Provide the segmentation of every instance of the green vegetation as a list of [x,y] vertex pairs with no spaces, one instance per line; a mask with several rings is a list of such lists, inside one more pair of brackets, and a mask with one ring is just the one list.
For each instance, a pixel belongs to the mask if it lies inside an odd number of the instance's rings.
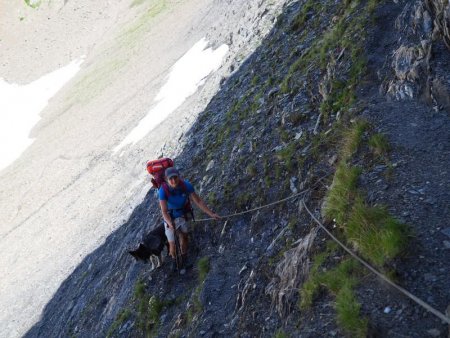
[[279,127],[278,130],[280,137],[281,141],[285,143],[288,143],[291,139],[291,137],[289,133],[283,127]]
[[120,70],[125,66],[126,62],[125,60],[117,59],[113,59],[107,62],[100,62],[97,64],[93,65],[91,69],[87,68],[87,73],[79,80],[74,85],[70,95],[68,95],[69,98],[68,107],[75,103],[82,105],[86,104],[96,97],[113,82]]
[[296,126],[303,122],[307,121],[309,118],[310,117],[306,114],[301,112],[295,112],[291,114],[288,119],[294,126]]
[[119,329],[131,316],[131,310],[127,309],[125,309],[120,311],[116,319],[112,324],[107,333],[107,338],[111,337],[117,329]]
[[355,152],[357,151],[360,144],[362,140],[363,133],[364,133],[368,126],[368,122],[361,120],[357,120],[351,128],[347,129],[347,130],[344,134],[343,143],[340,149],[340,157],[342,161],[346,161],[350,159]]
[[251,202],[252,198],[252,194],[249,192],[242,192],[237,196],[235,204],[237,208],[241,210],[246,208]]
[[[152,1],[150,6],[146,9],[138,19],[132,22],[132,24],[128,26],[124,32],[117,37],[118,41],[122,47],[129,48],[134,47],[139,42],[139,38],[143,36],[143,34],[151,28],[151,24],[154,18],[168,8],[168,0],[159,0],[157,1]],[[137,0],[136,6],[144,2],[145,1]],[[134,2],[130,5],[133,6]]]
[[[368,260],[380,267],[400,253],[404,247],[405,239],[405,226],[399,223],[383,207],[370,207],[364,201],[362,192],[358,190],[357,185],[361,169],[350,164],[351,160],[362,146],[363,137],[368,127],[368,122],[358,120],[344,132],[339,150],[339,164],[336,170],[332,185],[326,197],[324,212],[326,219],[336,221],[340,228],[345,239]],[[359,1],[345,0],[342,5],[341,14],[335,17],[339,19],[324,34],[321,39],[314,42],[292,65],[282,84],[282,90],[286,93],[290,91],[291,83],[299,76],[293,77],[300,70],[309,73],[312,64],[318,65],[327,74],[320,86],[323,99],[319,108],[324,122],[328,122],[331,115],[339,113],[342,121],[348,121],[352,117],[352,111],[357,99],[355,89],[360,85],[366,71],[367,61],[365,57],[363,42],[365,38],[363,28],[369,16],[375,9],[377,2],[373,0],[363,4],[368,11],[361,7]],[[358,284],[359,276],[356,261],[349,259],[343,261],[331,269],[326,265],[334,265],[334,261],[329,259],[331,251],[328,249],[315,257],[308,280],[303,284],[300,293],[300,308],[305,309],[311,306],[314,299],[322,288],[329,290],[336,298],[337,323],[353,337],[365,337],[367,333],[368,320],[360,317],[360,306],[352,289]],[[381,136],[373,136],[369,143],[375,154],[386,154],[389,149]],[[321,136],[314,146],[317,149],[323,142]]]
[[41,0],[25,0],[23,1],[27,4],[26,5],[32,8],[38,8],[41,4]]
[[325,213],[326,217],[330,220],[334,218],[340,227],[343,229],[346,239],[367,259],[378,266],[381,267],[389,260],[397,256],[404,248],[407,233],[406,226],[395,220],[383,207],[370,207],[365,203],[361,193],[357,189],[357,180],[361,170],[341,162],[336,171],[332,186],[326,198]]
[[155,296],[151,296],[146,292],[145,288],[145,284],[142,280],[138,280],[135,286],[134,294],[134,298],[137,303],[137,316],[136,320],[138,328],[142,332],[145,337],[153,337],[157,335],[159,324],[159,320],[160,314],[164,306],[171,305],[168,303],[166,303]]
[[200,295],[203,288],[203,285],[199,285],[199,286],[195,288],[192,294],[191,299],[192,302],[189,305],[186,312],[186,326],[190,326],[192,322],[197,315],[203,311],[203,306],[200,299]]
[[327,219],[331,220],[335,219],[338,224],[344,224],[347,219],[351,208],[352,202],[357,192],[357,181],[362,169],[354,167],[350,167],[342,161],[338,166],[333,181],[333,183],[326,198],[325,208],[324,212]]
[[256,86],[260,81],[260,79],[258,75],[255,75],[252,80],[251,83],[252,86]]
[[406,226],[395,219],[389,214],[385,208],[379,207],[368,207],[359,195],[355,200],[345,231],[348,241],[352,243],[354,247],[358,249],[364,257],[377,265],[381,267],[389,260],[394,258],[402,252],[405,246],[406,240]]
[[358,283],[358,274],[359,274],[357,262],[352,259],[348,259],[341,262],[331,270],[320,271],[320,268],[325,262],[331,251],[327,251],[317,255],[312,266],[309,277],[300,290],[300,301],[299,305],[301,309],[308,309],[312,304],[314,299],[319,293],[322,288],[324,288],[336,296],[336,302],[335,306],[337,315],[337,323],[343,328],[353,337],[366,337],[368,320],[360,318],[360,305],[354,295],[352,290]]
[[215,191],[210,191],[207,196],[206,198],[208,205],[211,205],[213,207],[217,205],[218,201],[217,195]]
[[308,14],[313,10],[319,11],[321,7],[320,3],[312,0],[308,0],[302,7],[301,9],[297,15],[294,19],[291,25],[291,29],[295,31],[296,31],[303,27],[306,22],[308,18]]
[[281,329],[279,330],[275,333],[274,338],[288,338],[289,336]]
[[299,305],[300,309],[304,309],[308,308],[312,305],[313,299],[320,287],[317,276],[321,273],[320,269],[323,264],[332,253],[337,250],[335,242],[328,241],[326,249],[322,252],[315,255],[312,261],[313,262],[309,272],[309,276],[307,281],[303,285],[300,291],[300,298]]
[[297,144],[294,140],[294,142],[292,142],[286,147],[278,151],[276,154],[279,159],[285,163],[287,171],[289,172],[293,172],[293,170],[295,167],[295,153],[297,149]]
[[256,166],[252,163],[251,163],[247,166],[246,170],[247,174],[251,177],[256,177],[258,173],[257,172]]
[[288,224],[288,228],[292,231],[294,231],[296,227],[297,221],[297,217],[294,215],[292,215],[289,220]]
[[388,141],[385,135],[379,133],[372,136],[371,137],[368,142],[369,146],[376,155],[385,155],[389,152],[390,148],[389,142]]
[[195,317],[199,315],[203,310],[203,306],[200,297],[202,290],[203,292],[204,282],[209,271],[210,267],[209,257],[205,256],[200,259],[197,264],[198,272],[198,276],[199,286],[195,287],[192,293],[190,300],[189,305],[186,312],[186,321],[185,325],[190,326]]
[[146,1],[148,0],[133,0],[133,1],[130,6],[131,7],[133,7],[138,6],[142,4]]
[[338,324],[351,334],[352,337],[359,337],[363,338],[367,337],[368,325],[368,318],[360,318],[360,310],[361,306],[358,302],[352,290],[349,285],[344,285],[339,291],[336,295],[336,304],[337,320]]
[[203,283],[210,269],[209,257],[206,256],[201,258],[198,261],[197,266],[199,273],[199,282],[202,283]]
[[149,326],[148,317],[148,302],[150,298],[147,294],[145,290],[145,284],[142,280],[138,280],[135,286],[134,297],[137,302],[137,324],[140,330],[145,334],[150,331],[151,327]]

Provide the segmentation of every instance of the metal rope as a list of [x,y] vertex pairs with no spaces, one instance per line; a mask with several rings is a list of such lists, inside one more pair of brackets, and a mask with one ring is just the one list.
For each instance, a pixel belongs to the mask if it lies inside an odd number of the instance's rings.
[[450,318],[445,315],[420,299],[403,288],[399,286],[390,280],[385,276],[379,272],[368,263],[359,257],[348,248],[331,233],[312,213],[307,207],[304,201],[302,201],[303,205],[309,214],[316,223],[337,243],[348,253],[362,264],[368,269],[382,279],[405,295],[424,308],[435,315],[448,324],[450,324]]
[[[297,197],[309,191],[309,188],[298,193],[292,195],[285,198],[265,205],[251,209],[244,211],[236,213],[223,216],[221,216],[221,219],[226,219],[237,216],[252,212],[271,206],[282,203],[286,201]],[[214,218],[207,218],[203,219],[196,219],[195,222],[200,222],[214,220]]]
[[[450,325],[450,318],[417,297],[408,291],[393,282],[374,268],[368,263],[354,253],[340,241],[318,220],[308,208],[303,199],[302,203],[304,207],[315,222],[337,243],[348,253],[362,264],[373,273],[382,279],[409,298],[445,322]],[[309,191],[309,188],[300,192],[274,202],[258,207],[244,211],[223,216],[222,219],[226,219],[237,216],[249,213],[271,206],[276,205],[297,197]],[[207,218],[196,220],[198,222],[209,221],[214,220],[214,218]]]

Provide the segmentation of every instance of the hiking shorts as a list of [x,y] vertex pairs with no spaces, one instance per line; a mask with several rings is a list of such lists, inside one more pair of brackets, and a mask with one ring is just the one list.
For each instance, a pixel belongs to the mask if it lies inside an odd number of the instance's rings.
[[[178,231],[184,232],[182,233],[187,234],[189,230],[189,224],[183,217],[179,217],[179,218],[174,219],[175,227]],[[165,234],[169,242],[173,242],[175,241],[174,232],[168,226],[164,221],[165,229]]]

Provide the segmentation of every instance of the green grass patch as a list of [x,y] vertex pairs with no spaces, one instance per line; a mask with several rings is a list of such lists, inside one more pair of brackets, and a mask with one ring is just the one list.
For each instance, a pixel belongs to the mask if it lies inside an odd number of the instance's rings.
[[239,194],[235,200],[235,204],[238,209],[243,210],[241,209],[245,209],[251,204],[252,198],[252,194],[249,192],[243,192]]
[[127,61],[123,59],[112,59],[108,61],[100,61],[99,63],[92,65],[90,69],[86,69],[85,75],[75,83],[71,90],[70,94],[67,95],[68,99],[67,105],[70,106],[74,104],[85,105],[95,98],[109,86],[112,84],[117,77],[120,70],[125,66]]
[[[141,38],[145,36],[145,33],[151,29],[154,20],[159,14],[168,9],[171,4],[166,0],[157,0],[155,1],[151,1],[149,6],[141,11],[142,14],[128,26],[126,26],[125,30],[116,38],[122,48],[130,49],[138,45]],[[146,1],[136,0],[136,4],[132,3],[130,6],[143,4]]]
[[295,162],[296,164],[295,158],[295,154],[297,149],[297,145],[296,142],[291,142],[288,146],[278,151],[277,151],[276,155],[278,159],[284,162],[288,171],[288,172],[292,172],[295,167]]
[[308,19],[308,13],[309,15],[312,10],[319,10],[321,7],[320,3],[317,2],[312,0],[308,0],[302,7],[301,9],[292,22],[291,27],[292,30],[295,31],[300,30],[298,29],[303,28],[305,24]]
[[321,271],[320,267],[323,265],[330,254],[328,250],[315,256],[308,280],[303,285],[300,291],[300,300],[299,307],[304,310],[311,306],[315,298],[323,288],[336,296],[335,310],[336,309],[338,325],[347,331],[353,337],[365,337],[367,330],[367,319],[360,318],[360,306],[353,292],[353,288],[358,284],[359,265],[354,259],[347,259],[341,262],[333,269]]
[[199,276],[198,276],[200,284],[201,283],[203,283],[210,269],[210,266],[209,257],[205,256],[205,257],[200,258],[197,264],[197,267],[199,272]]
[[194,290],[191,297],[191,304],[188,308],[186,312],[186,324],[187,326],[191,326],[191,324],[195,317],[203,311],[203,304],[202,304],[200,299],[200,295],[203,289],[203,283],[202,283],[194,289]]
[[170,305],[172,303],[168,302],[167,303],[155,296],[151,296],[146,292],[145,288],[145,284],[143,280],[138,280],[135,286],[134,293],[134,299],[136,303],[137,307],[136,311],[137,315],[136,321],[138,329],[142,332],[143,336],[148,337],[153,337],[157,335],[158,329],[160,323],[159,320],[160,314],[162,310],[166,305]]
[[364,133],[368,127],[368,123],[363,120],[357,120],[348,130],[344,132],[343,140],[342,145],[340,149],[340,159],[343,161],[347,161],[355,154],[359,147],[361,143],[362,139]]
[[34,0],[24,0],[25,4],[30,7],[34,9],[39,7],[41,5],[41,1],[39,0],[38,1]]
[[107,338],[112,336],[116,330],[120,328],[131,316],[131,310],[129,309],[125,309],[120,311],[116,319],[112,324],[107,333]]
[[249,164],[246,169],[247,174],[251,177],[256,177],[258,173],[255,165],[253,164]]
[[289,336],[281,329],[280,329],[275,333],[274,338],[288,338]]
[[361,169],[354,167],[350,167],[341,161],[336,171],[332,186],[326,198],[325,209],[325,215],[328,220],[335,219],[339,226],[343,229],[347,241],[365,258],[380,267],[381,267],[389,260],[394,258],[403,251],[407,238],[407,227],[391,216],[384,207],[371,207],[366,204],[357,189],[357,182]]
[[322,253],[314,257],[314,261],[308,280],[303,285],[300,291],[300,304],[299,302],[300,309],[306,309],[312,306],[313,301],[318,294],[321,288],[326,288],[334,294],[337,294],[344,285],[352,287],[357,284],[357,279],[352,274],[356,267],[356,262],[350,259],[341,262],[338,266],[331,270],[323,272],[319,269],[329,256],[329,253]]
[[359,338],[363,338],[367,337],[368,327],[368,318],[360,318],[360,310],[361,306],[357,300],[351,287],[345,284],[339,291],[336,295],[336,305],[337,321],[339,326],[343,328],[349,333],[351,337]]
[[260,81],[260,79],[258,75],[255,75],[252,79],[251,84],[252,86],[256,86]]
[[390,148],[389,142],[388,141],[385,135],[378,133],[373,135],[369,138],[368,144],[369,146],[376,155],[385,155],[389,152]]
[[141,5],[142,4],[148,0],[132,0],[134,1],[130,4],[130,8]]
[[351,209],[351,204],[357,192],[357,181],[361,172],[360,168],[348,166],[345,162],[341,162],[338,166],[329,192],[326,198],[325,209],[325,216],[328,221],[335,219],[340,225],[344,225],[348,217],[348,215]]
[[301,112],[293,112],[288,118],[288,119],[294,126],[298,126],[301,123],[306,122],[309,118],[310,117],[306,114]]
[[357,197],[355,201],[347,224],[345,228],[346,236],[349,242],[367,259],[380,267],[382,267],[388,260],[392,259],[398,255],[404,250],[407,239],[407,227],[391,216],[385,208],[379,207],[370,207],[365,204],[361,197]]

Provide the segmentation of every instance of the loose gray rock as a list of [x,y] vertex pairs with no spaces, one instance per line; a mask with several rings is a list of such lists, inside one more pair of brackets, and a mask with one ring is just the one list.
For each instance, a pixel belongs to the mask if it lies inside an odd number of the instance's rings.
[[437,329],[433,328],[434,329],[427,330],[427,333],[432,337],[439,337],[441,336],[441,332]]
[[294,195],[295,194],[298,193],[298,189],[296,188],[295,184],[297,180],[297,178],[295,177],[291,177],[290,182],[290,189]]
[[441,231],[442,233],[450,238],[450,227],[442,230]]
[[426,34],[430,34],[431,33],[433,29],[433,25],[432,20],[428,11],[424,11],[423,16],[423,27],[424,31]]
[[214,160],[211,160],[208,164],[206,169],[206,173],[207,172],[213,168],[215,163]]
[[438,278],[434,275],[430,273],[425,273],[424,277],[425,281],[430,282],[435,282],[437,279]]

